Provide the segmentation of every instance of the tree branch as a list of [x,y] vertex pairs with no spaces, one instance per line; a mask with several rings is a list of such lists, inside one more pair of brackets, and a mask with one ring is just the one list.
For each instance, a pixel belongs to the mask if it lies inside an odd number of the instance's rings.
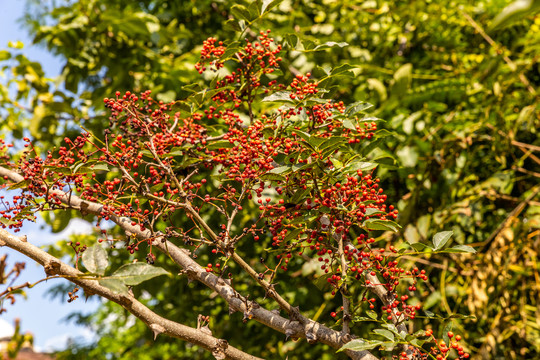
[[153,332],[155,337],[162,334],[181,339],[202,347],[216,355],[224,356],[229,359],[250,360],[256,360],[261,358],[250,355],[231,346],[224,340],[218,339],[204,332],[164,318],[156,314],[130,295],[122,295],[102,286],[95,280],[83,279],[84,274],[28,242],[24,239],[13,235],[4,229],[0,229],[0,246],[7,246],[32,259],[44,267],[47,276],[56,275],[65,277],[82,288],[89,294],[96,294],[120,305],[145,323]]

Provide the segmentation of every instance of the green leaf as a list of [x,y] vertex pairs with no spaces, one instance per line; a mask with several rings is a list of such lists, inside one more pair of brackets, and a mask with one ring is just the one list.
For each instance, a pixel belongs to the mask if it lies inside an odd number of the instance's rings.
[[453,247],[445,250],[445,252],[452,253],[476,253],[476,251],[473,247],[466,245],[457,245]]
[[346,108],[345,113],[347,116],[353,116],[359,113],[372,107],[373,107],[373,105],[369,103],[362,101],[358,101],[352,104],[351,104]]
[[376,215],[380,214],[384,214],[384,212],[379,210],[375,208],[367,208],[365,212],[365,215],[368,216]]
[[22,49],[24,46],[24,44],[20,41],[19,40],[15,42],[11,41],[8,42],[8,46],[9,48]]
[[110,276],[107,278],[118,280],[129,286],[137,285],[145,281],[161,275],[168,275],[169,273],[162,268],[155,266],[150,265],[146,263],[139,262],[135,263],[126,264],[122,266]]
[[387,98],[387,92],[386,88],[382,82],[378,79],[374,78],[368,78],[367,81],[371,89],[375,90],[379,96],[379,100],[380,102],[384,102]]
[[378,315],[375,311],[371,310],[367,310],[366,313],[366,315],[370,318],[374,320],[377,320],[378,316]]
[[30,180],[26,179],[28,180],[23,180],[19,182],[13,184],[9,186],[9,189],[12,190],[24,188],[26,188],[30,182]]
[[268,172],[260,176],[261,181],[262,180],[273,181],[285,181],[286,179],[286,177],[279,174],[271,173],[272,172]]
[[94,171],[110,171],[110,170],[107,164],[103,163],[98,163],[100,164],[96,164],[91,167]]
[[383,329],[374,329],[373,332],[384,337],[389,340],[393,342],[394,340],[394,335],[391,331]]
[[302,228],[298,228],[291,231],[286,235],[284,241],[287,242],[291,241],[292,240],[297,238],[298,236],[303,230]]
[[422,347],[423,345],[426,341],[424,340],[416,339],[412,339],[414,340],[410,340],[409,343],[417,347]]
[[332,69],[330,73],[330,77],[340,75],[344,75],[342,74],[348,73],[352,70],[357,68],[357,66],[356,66],[346,63]]
[[375,320],[370,318],[364,317],[354,317],[353,320],[353,322],[360,322],[369,321],[373,321]]
[[377,167],[379,165],[378,164],[371,162],[358,161],[354,161],[346,166],[343,170],[344,173],[348,174],[352,173],[356,173],[358,170],[363,171],[368,171],[373,169]]
[[340,352],[346,350],[358,351],[369,350],[373,349],[379,346],[384,343],[381,341],[370,340],[360,339],[355,339],[346,344],[337,351]]
[[343,120],[343,126],[348,129],[352,130],[356,130],[356,126],[350,119],[347,119]]
[[253,20],[251,15],[249,11],[245,6],[238,4],[235,5],[230,8],[230,12],[236,19],[240,20],[244,20],[248,22],[248,23],[252,21]]
[[423,252],[426,248],[430,248],[430,247],[422,243],[418,242],[410,244],[410,245],[415,251],[419,252]]
[[328,284],[328,279],[333,275],[329,273],[330,274],[325,274],[320,276],[315,279],[314,283],[316,287],[320,290],[324,290],[330,286],[329,282]]
[[434,235],[433,240],[434,250],[438,250],[442,248],[446,244],[453,234],[453,231],[444,231],[438,233]]
[[232,148],[236,145],[227,140],[220,140],[218,141],[214,141],[207,144],[206,147],[208,150],[223,149]]
[[273,169],[269,171],[269,173],[276,174],[280,174],[284,175],[291,172],[292,171],[292,167],[287,165],[283,166],[281,166]]
[[385,342],[381,344],[381,346],[384,350],[385,351],[391,351],[395,348],[396,344],[397,343],[391,342]]
[[262,15],[266,12],[269,11],[276,6],[278,6],[284,0],[263,0],[262,3],[260,11],[260,15]]
[[453,327],[453,322],[449,321],[445,326],[443,330],[443,335],[442,333],[443,340],[447,343],[445,344],[450,344],[450,340],[448,336],[448,332],[452,331]]
[[294,103],[294,101],[290,98],[291,92],[287,91],[279,91],[267,96],[260,101],[265,102],[285,102]]
[[488,31],[492,31],[504,28],[511,25],[515,22],[520,20],[526,16],[534,14],[540,7],[540,0],[516,0],[511,3],[502,10],[496,17],[493,21]]
[[121,294],[128,295],[128,290],[126,286],[121,280],[115,279],[101,279],[97,282],[101,285],[113,291],[114,292]]
[[392,231],[397,232],[400,227],[400,225],[390,220],[370,219],[368,219],[363,222],[362,227],[363,227],[369,230],[379,230]]
[[5,50],[0,50],[0,61],[4,61],[10,59],[11,57],[11,53],[9,51]]
[[337,149],[341,145],[347,141],[347,139],[341,136],[334,136],[325,140],[318,148],[322,151],[326,150],[333,151]]
[[107,252],[105,250],[100,244],[97,244],[87,248],[83,253],[82,258],[83,263],[87,270],[95,274],[104,275],[105,271],[109,264]]
[[330,41],[316,46],[313,50],[314,51],[322,50],[331,48],[337,46],[341,48],[348,46],[349,44],[345,42],[339,42]]
[[400,97],[406,96],[407,91],[410,86],[412,78],[412,64],[408,63],[403,65],[398,69],[396,71],[394,75],[394,83],[391,89],[391,94]]

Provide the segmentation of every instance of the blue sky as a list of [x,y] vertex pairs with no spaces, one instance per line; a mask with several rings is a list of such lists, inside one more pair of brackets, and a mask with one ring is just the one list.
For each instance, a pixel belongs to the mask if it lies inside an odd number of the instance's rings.
[[[67,293],[63,300],[52,299],[46,294],[49,288],[57,284],[62,280],[55,280],[48,283],[42,283],[31,289],[27,290],[28,300],[19,298],[15,305],[7,305],[7,313],[0,314],[0,335],[8,331],[15,318],[20,318],[22,331],[28,331],[34,334],[34,344],[37,349],[43,351],[49,351],[63,348],[69,338],[81,340],[92,338],[93,334],[91,330],[67,322],[63,320],[69,313],[76,311],[89,312],[96,309],[98,302],[89,300],[85,303],[84,296],[71,303],[67,303]],[[0,0],[0,49],[6,49],[8,41],[22,41],[25,45],[23,52],[31,59],[41,62],[47,77],[54,77],[60,74],[62,67],[60,60],[53,57],[42,48],[31,45],[31,40],[17,21],[22,15],[26,1],[22,0]],[[90,230],[90,225],[81,220],[72,220],[69,225],[62,233],[52,234],[47,228],[42,228],[43,222],[33,223],[28,223],[23,227],[22,234],[26,234],[29,241],[39,246],[54,243],[65,238],[70,233],[82,233]],[[5,248],[0,248],[0,256],[7,253],[9,263],[12,264],[17,261],[26,261],[26,268],[17,283],[34,282],[44,277],[43,269],[34,262],[15,252]]]

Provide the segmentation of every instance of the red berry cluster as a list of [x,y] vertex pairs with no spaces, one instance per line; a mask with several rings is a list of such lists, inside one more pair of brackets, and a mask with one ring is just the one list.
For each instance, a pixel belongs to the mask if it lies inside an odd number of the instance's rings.
[[[206,69],[204,65],[207,61],[213,58],[219,58],[223,55],[225,51],[225,46],[224,48],[222,41],[218,42],[218,47],[215,46],[217,39],[211,37],[203,42],[203,48],[201,51],[201,61],[194,66],[201,75]],[[209,61],[210,65],[214,65],[216,69],[223,67],[223,63],[216,60]]]
[[435,342],[435,346],[431,348],[428,354],[424,353],[417,348],[413,347],[410,348],[410,354],[403,352],[400,355],[399,360],[410,360],[411,358],[418,359],[432,359],[443,360],[449,357],[451,349],[455,350],[460,360],[469,358],[470,354],[464,351],[463,347],[459,343],[462,338],[460,335],[455,335],[452,331],[446,333],[450,342],[450,346],[443,340],[438,341],[433,334],[433,330],[429,329],[426,330],[424,335],[428,337],[427,342]]
[[[407,304],[410,295],[397,292],[406,280],[410,292],[416,291],[416,279],[427,280],[424,270],[401,268],[393,255],[398,251],[390,244],[382,244],[371,237],[366,223],[374,220],[383,222],[398,218],[397,210],[385,204],[386,197],[378,179],[370,172],[358,167],[355,145],[363,139],[370,139],[378,127],[374,121],[363,121],[356,112],[351,114],[343,103],[322,98],[318,83],[309,74],[296,76],[289,84],[279,84],[267,76],[279,67],[281,46],[275,44],[266,31],[260,34],[254,43],[248,42],[231,57],[236,67],[227,75],[215,82],[215,88],[182,101],[191,105],[178,110],[177,102],[165,103],[152,98],[149,90],[139,95],[128,92],[104,99],[105,106],[111,111],[110,124],[101,140],[85,133],[74,139],[65,138],[65,145],[43,157],[26,155],[16,164],[4,163],[24,174],[21,195],[14,197],[13,203],[5,203],[1,215],[10,222],[8,226],[19,230],[24,216],[32,217],[32,211],[63,206],[52,190],[75,192],[86,200],[102,203],[103,209],[97,222],[110,219],[112,215],[131,218],[131,225],[154,232],[158,222],[167,224],[161,234],[168,238],[177,239],[189,246],[208,246],[213,254],[227,255],[240,241],[265,241],[275,254],[260,277],[278,270],[288,270],[293,260],[309,258],[318,261],[333,294],[350,285],[367,287],[382,286],[393,296],[394,301],[379,306],[389,320],[400,322],[414,318],[420,306]],[[217,232],[217,239],[206,236],[195,218],[186,228],[176,227],[174,219],[185,215],[183,208],[186,204],[199,213],[211,208],[222,223]],[[202,73],[208,64],[218,68],[225,67],[226,47],[210,37],[204,44],[197,70]],[[278,109],[260,106],[261,96],[287,94]],[[153,239],[133,240],[128,236],[123,240],[129,253],[139,251],[141,242],[152,243]],[[245,208],[252,226],[234,226],[234,217]],[[207,263],[206,271],[220,273],[224,267],[219,263]],[[363,297],[366,307],[374,310],[377,300]],[[151,264],[155,259],[151,247],[145,259]],[[113,241],[103,229],[103,240]],[[448,353],[438,346],[439,355]],[[335,318],[340,311],[330,313]]]

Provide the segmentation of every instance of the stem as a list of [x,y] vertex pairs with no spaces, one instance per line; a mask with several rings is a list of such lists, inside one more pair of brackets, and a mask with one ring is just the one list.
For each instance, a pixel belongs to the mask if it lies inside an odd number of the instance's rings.
[[[351,318],[350,311],[350,301],[347,295],[347,286],[345,282],[341,288],[340,287],[340,292],[342,296],[343,308],[343,319],[342,334],[350,334],[350,322]],[[339,245],[338,250],[341,260],[341,276],[344,282],[346,280],[348,267],[344,253],[343,238],[340,234],[338,242]]]

